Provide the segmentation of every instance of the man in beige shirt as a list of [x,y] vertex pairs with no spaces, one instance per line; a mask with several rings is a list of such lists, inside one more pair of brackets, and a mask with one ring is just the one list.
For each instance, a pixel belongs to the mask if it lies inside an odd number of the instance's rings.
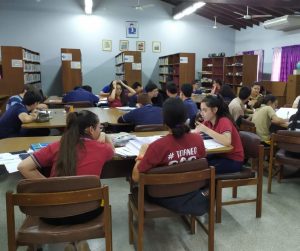
[[245,104],[247,103],[250,96],[251,92],[250,88],[246,86],[241,88],[239,93],[238,97],[232,100],[229,105],[229,111],[233,118],[235,122],[237,121],[240,116],[244,117],[245,113]]

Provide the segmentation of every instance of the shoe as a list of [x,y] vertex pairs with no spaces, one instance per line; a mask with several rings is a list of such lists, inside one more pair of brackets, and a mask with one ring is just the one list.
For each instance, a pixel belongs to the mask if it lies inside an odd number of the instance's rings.
[[76,247],[75,247],[74,243],[69,243],[65,246],[64,251],[76,251]]
[[80,241],[76,243],[76,245],[77,251],[91,251],[91,249],[90,249],[87,241]]

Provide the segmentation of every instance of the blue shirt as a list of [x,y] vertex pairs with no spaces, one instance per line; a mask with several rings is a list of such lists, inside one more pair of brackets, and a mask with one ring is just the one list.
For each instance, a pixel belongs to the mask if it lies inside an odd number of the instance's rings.
[[129,112],[125,114],[119,118],[118,122],[129,123],[136,125],[158,124],[163,124],[162,111],[162,107],[152,106],[151,103],[140,108],[138,108]]
[[135,107],[137,103],[137,94],[134,94],[134,95],[128,98],[128,105],[131,107]]
[[102,92],[107,93],[111,92],[110,91],[110,84],[105,86],[104,86],[102,90]]
[[183,101],[183,102],[185,106],[187,114],[187,118],[191,119],[190,120],[190,125],[194,127],[195,118],[197,114],[198,110],[197,106],[194,101],[193,102],[191,98],[188,98]]
[[22,121],[18,118],[19,114],[24,113],[28,113],[28,112],[24,104],[20,103],[16,103],[7,110],[0,118],[0,138],[5,138],[12,137],[21,136],[21,127]]
[[7,110],[12,106],[17,103],[22,103],[23,98],[19,95],[13,95],[15,96],[11,96],[8,100],[6,107],[6,111]]
[[95,95],[92,93],[81,88],[77,88],[79,89],[73,90],[64,95],[62,101],[65,103],[71,102],[75,102],[86,101],[92,103],[90,104],[95,104],[99,102],[99,98]]

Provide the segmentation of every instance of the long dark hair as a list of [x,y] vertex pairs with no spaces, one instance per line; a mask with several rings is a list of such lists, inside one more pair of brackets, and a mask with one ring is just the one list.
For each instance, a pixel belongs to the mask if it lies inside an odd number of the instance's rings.
[[208,95],[203,99],[201,103],[205,103],[207,107],[212,108],[218,108],[217,113],[216,111],[217,120],[221,118],[222,117],[227,117],[236,127],[236,125],[229,111],[228,105],[225,103],[221,95]]
[[277,99],[276,97],[270,94],[269,94],[265,96],[263,96],[258,98],[257,102],[254,104],[253,108],[256,109],[261,107],[261,105],[265,104],[265,105],[269,103],[269,102],[274,103]]
[[91,136],[87,134],[85,129],[91,126],[95,128],[99,122],[98,116],[92,112],[87,110],[83,110],[79,112],[68,113],[66,124],[66,129],[60,141],[60,146],[58,154],[58,157],[56,165],[56,176],[69,176],[76,175],[77,159],[77,152],[78,148],[84,150],[83,138]]
[[295,130],[297,125],[297,121],[299,121],[300,119],[300,102],[298,102],[297,111],[294,115],[292,115],[290,119],[290,123],[288,127],[291,130]]
[[[128,101],[126,93],[125,93],[127,89],[126,89],[119,81],[115,84],[118,85],[121,87],[122,91],[120,97],[121,102],[123,106],[126,106],[127,105],[127,101]],[[113,80],[110,85],[110,90],[109,94],[110,96],[113,90]],[[127,85],[127,81],[124,80],[123,83]]]
[[187,116],[186,115],[186,110],[183,101],[177,98],[168,98],[163,104],[163,119],[165,124],[171,129],[172,133],[172,134],[175,138],[179,138],[190,131],[190,128],[185,124]]

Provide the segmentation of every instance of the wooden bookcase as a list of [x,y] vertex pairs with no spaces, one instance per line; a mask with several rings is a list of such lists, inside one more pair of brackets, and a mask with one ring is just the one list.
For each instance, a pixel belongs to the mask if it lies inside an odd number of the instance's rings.
[[177,85],[179,90],[183,83],[192,83],[195,79],[195,53],[178,53],[170,55],[159,57],[159,81],[161,85],[161,89],[165,91],[166,83],[169,82],[173,82]]
[[29,84],[36,85],[36,87],[41,88],[41,82],[40,59],[40,54],[37,52],[35,52],[21,47],[11,46],[1,46],[0,59],[1,57],[0,70],[0,95],[6,95],[10,96],[18,94],[22,92],[24,88],[24,84]]
[[286,100],[286,104],[290,104],[292,105],[295,99],[299,94],[300,96],[300,75],[289,75],[288,78],[287,87]]
[[224,57],[215,57],[211,58],[203,58],[202,61],[202,74],[201,83],[207,87],[211,87],[212,85],[213,80],[218,79],[222,79],[220,80],[224,81]]
[[132,86],[133,82],[138,82],[142,84],[142,69],[141,56],[141,52],[139,51],[124,51],[115,56],[115,63],[116,79],[122,80],[126,80],[129,86]]
[[61,65],[62,73],[62,82],[63,92],[65,93],[74,89],[74,87],[83,85],[82,84],[82,68],[81,57],[81,53],[80,49],[61,48],[61,53],[62,67]]
[[240,56],[225,57],[224,66],[224,82],[225,84],[229,84],[234,86],[241,85],[246,86],[250,86],[255,82],[257,81],[257,55],[238,55]]

